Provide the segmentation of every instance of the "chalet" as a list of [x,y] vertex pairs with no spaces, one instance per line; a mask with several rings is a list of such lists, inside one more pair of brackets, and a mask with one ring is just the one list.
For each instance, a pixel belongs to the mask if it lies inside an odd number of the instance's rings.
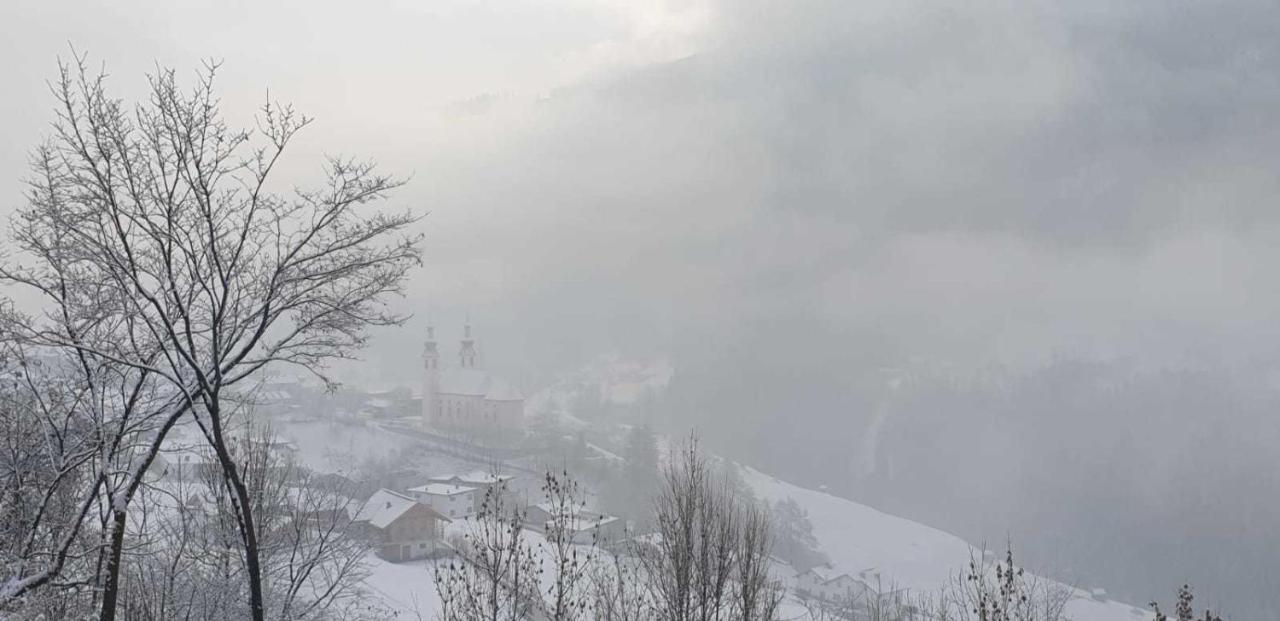
[[210,474],[218,471],[219,467],[211,451],[203,450],[188,446],[178,446],[176,447],[167,447],[158,453],[151,466],[151,470],[158,473],[163,479],[174,481],[200,481]]
[[553,509],[549,503],[531,504],[525,509],[524,518],[525,525],[529,528],[539,532],[543,532],[547,523],[554,518]]
[[872,590],[864,581],[849,574],[835,570],[830,565],[818,565],[796,575],[796,591],[801,596],[830,601],[848,600],[854,598],[861,598]]
[[424,485],[408,488],[407,492],[418,502],[429,506],[435,511],[452,519],[469,516],[476,511],[483,491],[474,487],[449,483],[432,482]]
[[[585,512],[578,518],[578,523],[570,528],[571,532],[570,539],[573,543],[585,545],[593,543],[604,546],[623,540],[627,535],[626,522],[618,517]],[[545,522],[543,530],[545,532],[556,527],[556,521],[552,519]]]
[[[448,491],[452,494],[463,495],[462,488],[471,490],[470,498],[471,508],[466,512],[458,512],[459,516],[478,512],[487,492],[492,488],[500,488],[503,492],[514,493],[513,485],[518,479],[513,475],[491,473],[481,470],[477,470],[461,474],[452,473],[426,477],[427,484],[408,490],[412,493],[417,489],[430,487],[434,485],[447,486],[432,488],[439,492]],[[452,503],[455,501],[444,501]]]
[[356,520],[374,540],[375,554],[387,561],[405,561],[439,556],[449,553],[452,548],[443,540],[443,524],[450,520],[427,505],[416,501],[411,497],[386,489],[380,489],[360,508]]
[[512,475],[499,474],[487,472],[482,470],[477,470],[462,474],[447,474],[428,477],[427,481],[431,483],[440,483],[464,486],[481,489],[487,489],[502,484],[510,484],[516,477]]

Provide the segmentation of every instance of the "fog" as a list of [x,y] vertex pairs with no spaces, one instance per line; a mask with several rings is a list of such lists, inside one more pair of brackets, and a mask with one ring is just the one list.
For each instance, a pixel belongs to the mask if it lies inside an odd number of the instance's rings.
[[338,363],[334,377],[352,384],[418,387],[422,336],[429,322],[452,344],[470,320],[488,363],[529,393],[602,354],[671,361],[676,373],[652,423],[675,436],[695,427],[712,449],[799,484],[831,491],[979,542],[1013,539],[1039,567],[1142,604],[1186,581],[1242,620],[1280,617],[1274,586],[1280,578],[1280,323],[1280,292],[1273,269],[1280,255],[1280,6],[1270,2],[833,2],[555,0],[473,1],[83,3],[77,6],[21,0],[0,5],[0,172],[0,216],[22,205],[28,156],[54,115],[47,84],[73,47],[107,68],[114,93],[135,98],[158,65],[192,73],[204,58],[221,60],[220,93],[231,116],[245,120],[269,93],[317,119],[299,137],[285,176],[306,180],[327,153],[366,156],[410,181],[390,202],[423,213],[424,259],[395,308],[414,315],[402,328],[375,331],[361,362]]

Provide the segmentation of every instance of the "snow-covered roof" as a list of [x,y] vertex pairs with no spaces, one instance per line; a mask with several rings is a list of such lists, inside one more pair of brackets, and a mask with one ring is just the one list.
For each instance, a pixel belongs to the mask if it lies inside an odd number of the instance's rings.
[[818,565],[798,574],[802,576],[806,574],[811,574],[820,582],[824,584],[842,579],[855,580],[849,573],[841,571],[828,565]]
[[332,511],[349,516],[357,513],[362,507],[360,501],[347,495],[321,489],[290,487],[285,490],[285,496],[292,507],[301,511],[322,513]]
[[514,475],[497,474],[481,470],[475,470],[470,472],[460,474],[454,473],[437,475],[428,477],[428,481],[435,483],[446,483],[473,486],[487,486],[515,479]]
[[376,528],[383,529],[410,510],[417,506],[436,515],[438,519],[448,520],[425,505],[419,504],[412,498],[384,488],[374,493],[357,514],[357,521],[365,521]]
[[440,496],[451,496],[475,491],[476,488],[469,486],[446,483],[429,483],[424,485],[413,487],[408,489],[409,492]]
[[524,397],[520,390],[505,380],[496,377],[481,369],[469,368],[448,368],[441,371],[439,379],[439,393],[446,394],[473,396],[479,396],[491,401],[522,401]]
[[215,459],[210,453],[203,449],[192,446],[174,446],[163,448],[159,454],[164,457],[168,464],[179,464],[185,466],[190,466],[207,463],[215,463]]
[[[613,523],[619,521],[619,518],[612,516],[605,516],[600,519],[582,519],[577,523],[576,528],[572,529],[575,532],[587,532],[598,527]],[[558,521],[554,519],[546,521],[548,528],[553,527]]]

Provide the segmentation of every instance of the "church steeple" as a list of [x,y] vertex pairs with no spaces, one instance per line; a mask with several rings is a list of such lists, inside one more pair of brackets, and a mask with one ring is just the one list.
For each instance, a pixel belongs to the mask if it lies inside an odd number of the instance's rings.
[[434,333],[434,326],[428,325],[426,331],[426,338],[424,346],[424,367],[429,370],[434,370],[439,368],[439,355]]
[[460,353],[460,366],[463,368],[476,368],[477,354],[475,347],[475,342],[472,337],[471,326],[469,322],[465,325],[464,332],[464,337],[461,342]]
[[428,426],[437,423],[439,419],[439,394],[440,382],[439,353],[434,332],[434,326],[428,324],[424,346],[423,360],[424,368],[422,399],[422,410],[424,421]]

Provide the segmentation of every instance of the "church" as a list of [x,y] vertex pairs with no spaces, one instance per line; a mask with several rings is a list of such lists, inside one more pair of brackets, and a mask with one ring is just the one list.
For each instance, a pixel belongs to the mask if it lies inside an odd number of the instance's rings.
[[474,431],[508,431],[521,428],[523,424],[524,395],[510,383],[483,370],[469,323],[465,328],[459,351],[457,366],[442,366],[433,327],[428,327],[424,353],[424,375],[422,404],[424,421],[428,427]]

